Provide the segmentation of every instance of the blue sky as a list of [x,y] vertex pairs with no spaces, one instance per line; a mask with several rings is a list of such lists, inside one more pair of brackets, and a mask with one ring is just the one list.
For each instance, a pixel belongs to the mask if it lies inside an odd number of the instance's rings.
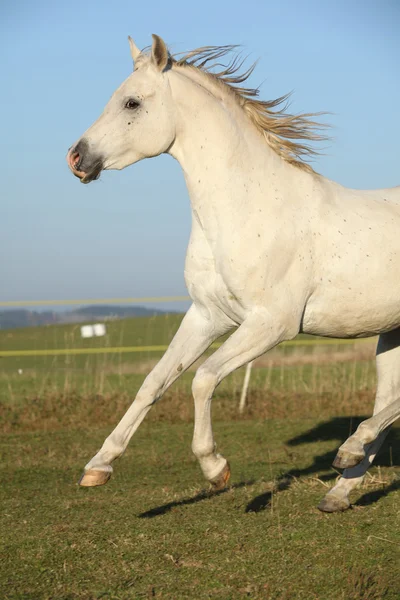
[[328,119],[333,126],[334,140],[314,166],[320,173],[349,187],[362,188],[388,187],[400,184],[400,85],[399,70],[400,48],[400,3],[396,0],[337,0],[333,3],[313,0],[254,1],[148,2],[90,0],[77,3],[18,0],[0,6],[0,49],[3,57],[0,103],[1,144],[0,213],[1,275],[0,300],[19,300],[148,296],[186,294],[183,273],[185,251],[190,231],[189,202],[180,166],[168,156],[142,162],[121,172],[105,172],[99,181],[84,187],[69,173],[64,159],[68,148],[98,116],[115,88],[129,75],[132,67],[126,35],[131,34],[140,48],[150,44],[152,32],[162,36],[174,52],[204,45],[239,43],[259,63],[250,83],[261,84],[261,97],[272,98],[294,89],[293,112],[327,110],[335,114]]

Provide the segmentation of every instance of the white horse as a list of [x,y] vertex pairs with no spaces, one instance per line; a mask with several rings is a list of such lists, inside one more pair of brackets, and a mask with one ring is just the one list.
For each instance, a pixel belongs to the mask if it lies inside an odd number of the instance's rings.
[[[339,338],[380,335],[377,353],[378,380],[375,413],[399,397],[400,382],[400,188],[371,191],[349,190],[315,173],[302,159],[313,153],[306,140],[323,139],[310,115],[291,116],[282,105],[286,97],[268,102],[256,100],[257,91],[242,86],[252,69],[242,74],[237,59],[217,75],[208,67],[233,47],[209,47],[196,50],[177,60],[170,55],[163,40],[155,35],[150,53],[141,52],[130,38],[134,71],[114,94],[100,117],[70,149],[67,158],[71,170],[85,184],[97,178],[103,169],[122,169],[142,159],[168,153],[178,160],[184,172],[192,207],[192,229],[185,266],[185,281],[193,302],[164,356],[147,377],[130,408],[98,452],[86,466],[80,484],[86,486],[102,485],[111,477],[112,462],[124,452],[131,437],[151,407],[165,391],[218,337],[237,326],[236,331],[199,367],[193,381],[195,421],[192,449],[206,478],[217,489],[224,487],[229,477],[229,466],[225,458],[216,452],[211,423],[211,401],[214,390],[225,376],[282,342],[294,338],[299,332]],[[330,512],[349,508],[349,493],[359,484],[382,442],[384,433],[360,452],[348,446],[341,450],[340,464],[360,464],[344,471],[343,476],[322,501],[318,508]]]

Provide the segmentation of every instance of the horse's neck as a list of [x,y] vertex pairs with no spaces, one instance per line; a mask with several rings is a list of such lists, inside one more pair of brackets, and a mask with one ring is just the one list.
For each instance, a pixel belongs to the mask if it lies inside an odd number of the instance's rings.
[[225,101],[217,98],[197,83],[178,73],[174,73],[171,77],[171,87],[177,106],[177,132],[175,141],[169,152],[180,162],[184,172],[193,210],[205,228],[216,233],[222,220],[235,220],[240,223],[254,213],[258,205],[266,206],[266,201],[271,203],[271,209],[282,199],[283,189],[287,189],[289,179],[290,186],[296,189],[296,176],[299,170],[287,165],[265,142],[261,135],[250,123],[240,107],[235,105],[234,100],[229,98]]

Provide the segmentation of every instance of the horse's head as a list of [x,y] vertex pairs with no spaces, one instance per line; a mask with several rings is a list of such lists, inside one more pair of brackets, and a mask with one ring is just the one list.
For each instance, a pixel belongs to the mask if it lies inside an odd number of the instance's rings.
[[170,57],[166,46],[162,39],[154,35],[150,56],[141,53],[129,37],[132,57],[135,63],[135,70],[115,92],[106,106],[103,113],[99,118],[69,150],[67,156],[67,162],[72,172],[84,183],[97,179],[103,169],[122,169],[144,158],[156,156],[166,151],[175,140],[175,123],[172,97],[166,72],[170,67]]

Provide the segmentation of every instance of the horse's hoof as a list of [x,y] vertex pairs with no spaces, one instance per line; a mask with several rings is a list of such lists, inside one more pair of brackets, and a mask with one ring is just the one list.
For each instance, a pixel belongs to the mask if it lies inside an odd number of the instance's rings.
[[340,498],[337,496],[328,493],[321,501],[317,507],[320,511],[330,513],[337,512],[341,512],[347,510],[350,506],[350,501],[346,498]]
[[357,465],[362,462],[365,457],[365,453],[352,453],[344,451],[339,450],[333,462],[333,466],[339,469],[346,469],[351,468]]
[[230,466],[228,461],[220,473],[220,474],[211,480],[210,479],[211,489],[212,492],[217,492],[222,490],[226,487],[231,475]]
[[80,480],[79,481],[79,485],[85,487],[90,487],[104,485],[110,479],[111,475],[111,471],[106,471],[100,470],[90,469],[84,472]]

